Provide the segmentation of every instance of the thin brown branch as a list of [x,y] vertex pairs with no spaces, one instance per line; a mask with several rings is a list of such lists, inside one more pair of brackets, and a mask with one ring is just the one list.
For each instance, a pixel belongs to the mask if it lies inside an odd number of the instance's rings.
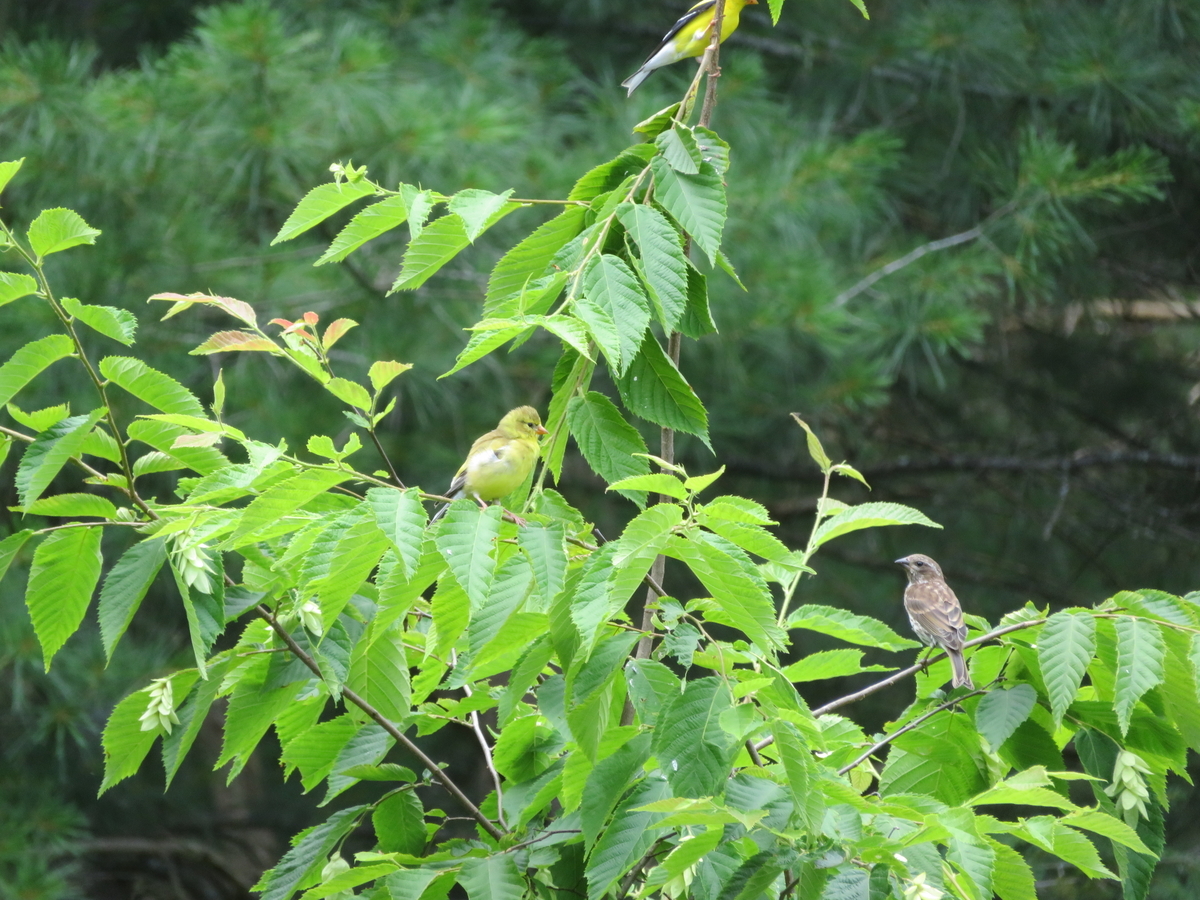
[[851,287],[837,295],[832,302],[832,307],[841,307],[885,277],[908,266],[929,253],[949,248],[981,237],[983,233],[982,226],[975,226],[969,230],[919,246],[903,256],[873,271]]
[[[349,702],[357,706],[407,750],[417,758],[485,831],[496,840],[503,838],[503,833],[466,795],[440,766],[429,757],[395,725],[353,690],[343,687],[342,696]],[[272,612],[260,604],[255,612],[268,623],[276,634],[302,663],[320,678],[325,678],[316,662],[277,621]]]
[[725,0],[716,0],[712,29],[712,35],[710,44],[705,53],[702,66],[707,66],[707,78],[706,89],[699,124],[704,127],[709,127],[716,102],[716,92],[717,82],[720,76],[719,57],[721,38],[721,31],[725,14]]
[[[836,699],[811,711],[815,718],[864,698],[911,676],[946,657],[944,652],[931,657],[924,662],[911,666],[855,692]],[[1037,618],[996,629],[989,633],[964,643],[964,649],[982,644],[1007,634],[1043,624],[1047,621],[1046,618]],[[758,751],[773,743],[774,737],[768,737],[754,745]]]
[[368,432],[380,456],[383,460],[391,476],[395,483],[399,488],[404,489],[405,485],[400,478],[391,461],[384,449],[374,429],[373,427]]
[[986,689],[977,689],[965,695],[951,699],[915,719],[911,722],[879,741],[852,762],[838,770],[838,775],[844,775],[856,767],[876,752],[902,735],[914,729],[937,713],[958,704],[971,697],[986,694]]

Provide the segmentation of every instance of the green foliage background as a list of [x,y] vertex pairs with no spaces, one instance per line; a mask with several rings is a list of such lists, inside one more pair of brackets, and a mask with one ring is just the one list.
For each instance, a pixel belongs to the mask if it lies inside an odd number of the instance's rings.
[[[1082,605],[1137,584],[1183,593],[1195,585],[1197,429],[1189,392],[1199,379],[1190,315],[1114,314],[1096,301],[1195,301],[1196,191],[1200,93],[1194,74],[1200,15],[1191,3],[878,3],[865,23],[844,0],[816,0],[773,32],[753,9],[725,55],[717,128],[737,148],[725,245],[748,290],[715,277],[713,307],[722,336],[686,347],[684,367],[710,412],[714,449],[738,480],[728,488],[764,500],[794,544],[804,540],[816,484],[787,412],[801,410],[835,453],[860,465],[881,498],[908,501],[948,527],[934,537],[870,532],[825,559],[808,599],[871,613],[900,628],[899,581],[888,560],[916,548],[941,559],[968,608],[993,617],[1024,602]],[[665,5],[531,2],[516,4],[245,4],[201,10],[194,34],[178,30],[186,9],[151,34],[141,9],[128,4],[93,28],[62,4],[42,18],[4,8],[14,26],[0,54],[0,126],[6,158],[28,157],[21,178],[6,195],[6,216],[25,221],[44,206],[72,206],[106,234],[98,246],[53,263],[67,294],[138,313],[143,353],[203,395],[215,374],[204,360],[185,370],[179,354],[222,324],[196,315],[154,323],[141,302],[157,290],[212,290],[290,319],[309,309],[366,322],[343,364],[393,357],[414,364],[383,440],[407,482],[432,487],[446,480],[472,438],[518,401],[543,406],[554,342],[538,338],[503,361],[438,382],[466,340],[461,328],[476,319],[484,272],[538,212],[519,212],[421,291],[384,298],[403,245],[387,238],[342,264],[310,268],[332,229],[307,244],[267,245],[297,200],[339,158],[367,164],[379,182],[515,190],[518,197],[561,197],[577,173],[626,146],[630,125],[678,95],[689,67],[658,73],[628,102],[615,86],[676,12]],[[5,585],[4,687],[9,694],[4,754],[85,808],[94,785],[96,727],[123,688],[119,670],[98,678],[95,661],[43,679],[11,582]],[[301,377],[262,358],[224,361],[235,426],[264,439],[349,430],[329,397],[297,406]],[[619,527],[630,511],[569,459],[562,489],[604,527]],[[836,298],[870,272],[929,241],[965,232],[983,223],[984,237],[927,256],[841,304]],[[144,625],[117,658],[131,684],[181,651]],[[80,820],[47,816],[46,834],[73,837]],[[2,337],[6,354],[42,329],[31,323]],[[100,45],[47,39],[68,22]],[[698,442],[682,446],[683,459],[704,469],[710,456]],[[88,825],[135,813],[92,807]],[[62,382],[48,386],[47,403],[76,389]],[[129,36],[148,41],[139,60],[128,54]]]

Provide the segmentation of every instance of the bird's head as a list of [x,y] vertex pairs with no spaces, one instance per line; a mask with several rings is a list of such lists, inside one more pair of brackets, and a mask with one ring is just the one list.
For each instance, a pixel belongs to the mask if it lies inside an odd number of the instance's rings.
[[909,582],[914,583],[936,580],[945,580],[942,571],[937,563],[931,558],[923,554],[914,554],[894,560],[896,564],[903,566],[906,570]]
[[503,417],[498,426],[498,430],[506,437],[512,439],[517,439],[534,437],[548,433],[546,429],[542,426],[539,414],[532,406],[521,406],[510,411]]

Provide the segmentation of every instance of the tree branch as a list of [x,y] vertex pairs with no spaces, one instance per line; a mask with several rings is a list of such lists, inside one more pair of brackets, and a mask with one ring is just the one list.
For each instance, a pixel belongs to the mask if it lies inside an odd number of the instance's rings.
[[[504,835],[466,795],[440,766],[429,757],[394,724],[351,689],[343,687],[342,697],[357,706],[419,760],[485,831],[496,840],[500,840]],[[319,678],[325,678],[317,664],[278,622],[270,610],[260,604],[256,608],[256,613],[267,622],[294,655]]]
[[[864,698],[911,676],[946,657],[946,653],[942,652],[920,664],[913,665],[851,694],[836,699],[811,711],[815,718]],[[964,649],[982,644],[1007,634],[1043,624],[1048,620],[1044,618],[1038,618],[999,628],[987,634],[963,643]],[[772,743],[775,737],[768,737],[754,744],[755,750],[761,750]]]
[[856,767],[880,749],[887,745],[903,734],[912,730],[937,713],[960,703],[966,699],[986,693],[985,689],[978,689],[960,697],[954,698],[940,705],[915,719],[892,734],[887,736],[875,744],[852,762],[838,770],[838,775],[844,775]]
[[930,242],[920,246],[901,257],[870,273],[850,288],[837,295],[832,302],[833,307],[842,307],[850,300],[867,290],[883,278],[915,262],[926,254],[958,245],[979,238],[983,233],[981,224],[958,234]]

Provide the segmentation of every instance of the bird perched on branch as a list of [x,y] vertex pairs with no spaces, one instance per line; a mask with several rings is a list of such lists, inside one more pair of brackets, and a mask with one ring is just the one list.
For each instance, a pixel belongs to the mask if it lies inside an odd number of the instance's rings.
[[[536,410],[529,406],[521,406],[510,411],[500,421],[497,428],[479,437],[473,444],[465,461],[456,474],[447,493],[452,499],[471,498],[482,506],[486,506],[488,502],[502,498],[522,485],[531,471],[539,451],[538,437],[547,433]],[[439,519],[445,512],[448,505],[444,505],[434,516],[432,521]]]
[[[685,58],[701,56],[711,43],[713,22],[716,10],[716,0],[702,0],[693,6],[672,26],[659,45],[638,71],[622,82],[630,95],[654,69],[672,64]],[[746,5],[756,5],[759,0],[725,0],[720,39],[723,43],[739,25],[741,10]]]
[[949,587],[939,566],[932,558],[922,554],[913,554],[894,561],[906,569],[908,583],[904,593],[904,603],[912,629],[925,645],[939,647],[947,653],[953,666],[953,687],[962,686],[973,689],[962,650],[968,631],[964,621],[960,604],[953,590]]

